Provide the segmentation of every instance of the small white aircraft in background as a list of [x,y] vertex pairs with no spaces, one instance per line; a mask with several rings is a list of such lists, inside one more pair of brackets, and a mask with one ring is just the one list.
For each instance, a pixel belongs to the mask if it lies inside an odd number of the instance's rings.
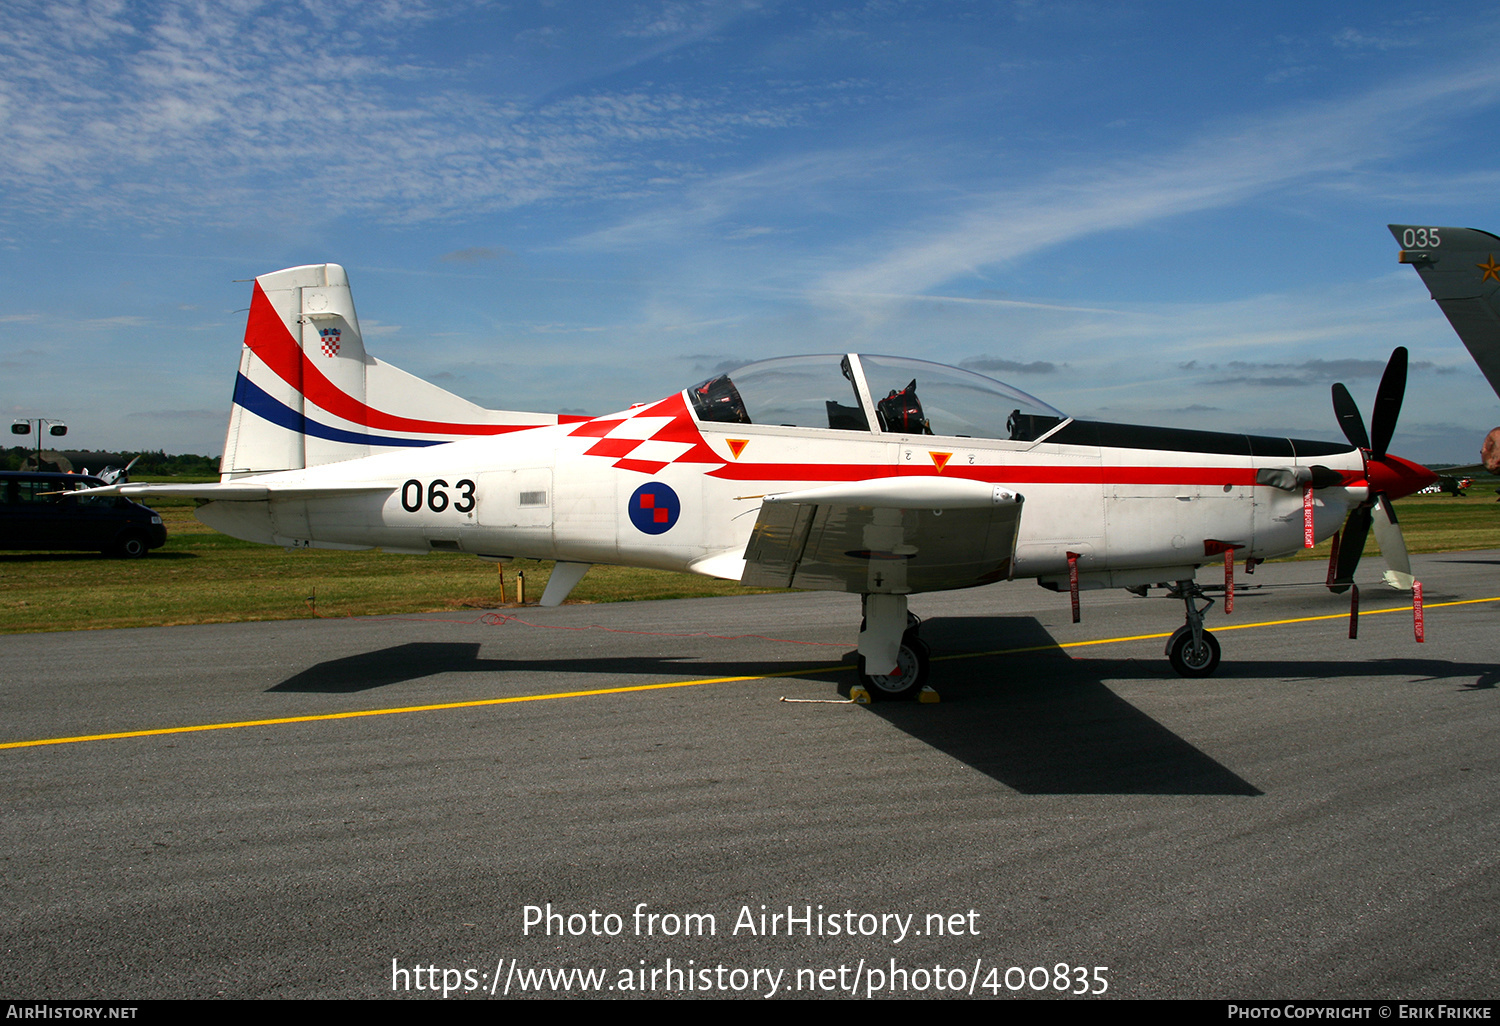
[[[1376,509],[1433,481],[1429,470],[1386,453],[1405,382],[1405,350],[1397,351],[1381,385],[1370,439],[1347,391],[1336,385],[1335,403],[1351,444],[1081,421],[997,381],[968,371],[900,357],[847,354],[789,357],[750,364],[657,401],[596,418],[486,410],[366,355],[344,268],[327,263],[286,269],[256,279],[218,485],[123,484],[100,490],[133,496],[186,495],[212,500],[197,512],[203,522],[237,538],[292,547],[465,552],[489,558],[527,557],[557,561],[541,604],[558,605],[595,562],[699,573],[755,585],[846,591],[863,595],[859,670],[874,697],[909,697],[922,688],[930,662],[907,596],[1030,576],[1054,590],[1164,585],[1186,606],[1186,621],[1166,646],[1171,665],[1185,676],[1207,676],[1219,664],[1220,646],[1202,624],[1211,601],[1193,579],[1202,564],[1285,555],[1334,533],[1348,518],[1336,576],[1347,587]],[[1375,521],[1396,540],[1400,532],[1391,514]]]

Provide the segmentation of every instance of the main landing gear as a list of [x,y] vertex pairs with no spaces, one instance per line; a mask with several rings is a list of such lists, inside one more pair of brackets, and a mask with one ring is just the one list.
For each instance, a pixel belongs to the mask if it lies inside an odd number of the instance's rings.
[[[864,615],[859,638],[858,672],[861,680],[872,700],[901,700],[915,698],[925,686],[930,667],[930,653],[928,647],[919,637],[920,620],[908,612],[906,595],[867,594],[863,597]],[[877,672],[883,667],[891,667],[887,672]]]
[[1211,676],[1219,665],[1221,652],[1219,643],[1203,625],[1203,615],[1214,603],[1192,579],[1177,581],[1170,591],[1170,596],[1184,599],[1186,610],[1186,623],[1172,634],[1166,645],[1166,654],[1173,669],[1180,675],[1185,677],[1200,678]]
[[[930,667],[930,651],[919,636],[920,620],[908,612],[906,595],[868,594],[863,596],[864,619],[859,633],[858,668],[860,679],[871,700],[899,700],[915,698],[925,687]],[[1172,668],[1182,677],[1205,678],[1215,673],[1222,657],[1219,641],[1204,627],[1204,615],[1216,602],[1191,578],[1177,581],[1169,587],[1168,596],[1184,601],[1185,623],[1170,636],[1165,651]],[[1136,593],[1146,594],[1144,586]]]

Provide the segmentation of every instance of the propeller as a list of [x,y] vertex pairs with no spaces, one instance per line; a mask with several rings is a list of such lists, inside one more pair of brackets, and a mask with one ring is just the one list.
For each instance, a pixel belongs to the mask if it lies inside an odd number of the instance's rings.
[[138,455],[130,461],[123,469],[111,467],[106,467],[98,476],[107,485],[129,483],[129,471],[142,457]]
[[1392,354],[1378,387],[1371,422],[1373,433],[1367,433],[1359,408],[1342,382],[1332,385],[1333,408],[1346,438],[1365,453],[1369,497],[1350,511],[1342,532],[1331,590],[1338,593],[1349,590],[1368,535],[1373,526],[1380,549],[1390,569],[1383,575],[1387,584],[1401,590],[1411,590],[1413,579],[1408,552],[1391,499],[1415,492],[1435,478],[1426,468],[1387,453],[1402,404],[1408,371],[1408,351],[1400,346]]

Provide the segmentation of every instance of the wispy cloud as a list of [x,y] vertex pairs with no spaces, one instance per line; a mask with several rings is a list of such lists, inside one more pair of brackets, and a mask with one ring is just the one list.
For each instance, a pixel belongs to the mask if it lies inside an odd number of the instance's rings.
[[1114,163],[1095,171],[1056,173],[1040,184],[997,191],[959,213],[908,229],[886,241],[878,259],[827,274],[819,285],[830,292],[875,295],[923,291],[1077,238],[1234,203],[1298,181],[1326,180],[1427,142],[1452,120],[1493,105],[1500,96],[1500,69],[1485,63],[1212,131],[1183,148]]
[[499,259],[503,251],[488,247],[470,247],[450,252],[443,255],[440,260],[444,262],[457,263],[472,263]]
[[217,410],[185,409],[187,410],[159,410],[130,412],[125,415],[130,418],[154,420],[180,421],[185,420],[207,421],[217,424],[225,419],[225,411]]
[[1416,45],[1414,40],[1393,35],[1372,35],[1351,27],[1340,30],[1332,38],[1333,45],[1338,48],[1349,50],[1374,50],[1383,51],[1397,48],[1410,47]]
[[827,195],[873,175],[873,167],[886,162],[869,150],[837,150],[821,149],[685,182],[669,203],[645,206],[603,228],[588,232],[571,241],[571,248],[615,250],[698,242],[711,238],[750,239],[774,233],[778,226],[764,223],[774,217],[789,222],[780,229],[791,232],[804,207],[823,204]]
[[[1276,387],[1294,387],[1346,380],[1381,377],[1386,368],[1386,362],[1377,360],[1347,359],[1329,360],[1315,359],[1294,363],[1231,361],[1222,368],[1229,373],[1225,376],[1213,379],[1208,384],[1243,384]],[[1181,370],[1208,372],[1218,372],[1221,368],[1214,364],[1199,366],[1196,360],[1179,366]],[[1427,361],[1412,361],[1408,366],[1409,372],[1432,370],[1434,365]]]
[[[671,146],[787,123],[787,109],[758,106],[725,89],[695,95],[645,83],[620,92],[576,92],[536,107],[521,97],[458,91],[450,68],[420,63],[396,45],[413,26],[453,14],[446,5],[360,3],[220,5],[182,1],[136,6],[110,3],[7,8],[0,23],[0,186],[7,194],[9,215],[77,221],[247,224],[278,216],[316,224],[355,212],[397,222],[417,222],[513,208],[547,199],[636,195],[697,173],[690,161],[672,161]],[[656,49],[708,31],[712,24],[671,34],[664,23]],[[650,147],[655,160],[638,159]]]
[[1021,362],[999,358],[984,356],[967,359],[960,362],[960,367],[986,373],[1051,374],[1058,370],[1058,365],[1049,361],[1041,361]]
[[131,315],[121,315],[110,317],[88,319],[76,322],[76,327],[85,330],[109,330],[127,327],[141,327],[148,326],[151,322],[143,317]]

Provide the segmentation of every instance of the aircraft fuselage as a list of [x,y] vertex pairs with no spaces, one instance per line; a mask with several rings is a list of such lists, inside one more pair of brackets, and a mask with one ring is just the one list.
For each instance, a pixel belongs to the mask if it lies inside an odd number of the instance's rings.
[[[635,565],[737,578],[762,496],[828,482],[900,477],[957,479],[995,484],[1025,497],[1025,509],[1015,547],[1013,576],[1045,578],[1066,574],[1071,551],[1088,586],[1123,586],[1172,579],[1171,572],[1213,560],[1205,541],[1233,544],[1239,557],[1267,558],[1295,552],[1304,542],[1304,493],[1256,483],[1258,470],[1319,465],[1340,473],[1344,486],[1318,488],[1313,497],[1313,532],[1320,540],[1338,529],[1349,509],[1367,496],[1361,452],[1346,444],[1069,421],[1037,442],[698,421],[680,396],[581,424],[558,425],[241,480],[284,489],[302,485],[368,485],[380,490],[255,502],[215,502],[199,510],[203,522],[239,538],[294,547],[371,548],[408,552],[446,550],[489,556]],[[1076,444],[1087,437],[1124,444]]]

